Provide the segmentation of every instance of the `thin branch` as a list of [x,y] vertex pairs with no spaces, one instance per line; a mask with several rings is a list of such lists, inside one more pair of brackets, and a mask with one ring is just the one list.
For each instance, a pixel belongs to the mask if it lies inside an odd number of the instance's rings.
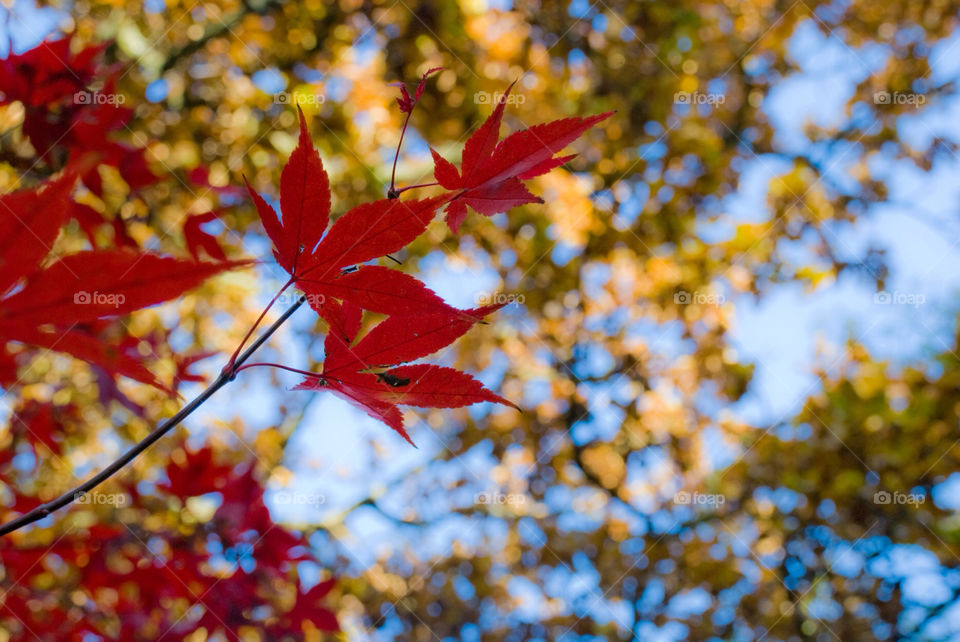
[[283,292],[287,290],[295,282],[292,277],[273,297],[258,317],[253,325],[248,331],[238,346],[232,354],[229,361],[223,370],[235,373],[238,371],[234,366],[236,365],[238,356],[246,343],[263,320],[268,312]]
[[235,360],[232,367],[221,372],[219,376],[202,392],[173,416],[161,424],[147,436],[128,450],[111,464],[85,482],[49,502],[40,505],[21,516],[0,526],[0,537],[46,517],[55,511],[74,502],[78,497],[88,492],[118,472],[150,446],[179,424],[210,398],[218,390],[234,379],[239,368],[305,301],[305,296],[301,297],[272,324]]
[[388,199],[394,199],[399,197],[399,192],[396,191],[395,182],[396,167],[405,133],[412,115],[412,107],[406,114],[397,147],[393,164],[391,176],[391,184],[387,194]]
[[410,185],[405,187],[393,189],[393,193],[397,196],[408,190],[429,187],[435,186],[439,185],[439,182],[431,182],[422,184]]
[[257,362],[236,367],[236,372],[238,372],[255,367],[271,367],[303,375],[310,378],[325,379],[323,374],[312,372],[275,363],[265,363]]

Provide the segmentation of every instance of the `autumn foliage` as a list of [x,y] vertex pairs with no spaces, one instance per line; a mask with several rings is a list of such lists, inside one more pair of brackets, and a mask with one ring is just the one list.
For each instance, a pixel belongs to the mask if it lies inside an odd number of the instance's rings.
[[[352,207],[334,218],[330,179],[313,144],[306,116],[299,112],[299,142],[283,168],[275,202],[246,185],[279,264],[290,276],[281,290],[298,289],[327,326],[322,370],[310,372],[275,363],[244,363],[238,357],[274,303],[267,307],[223,369],[224,382],[255,366],[300,371],[299,390],[329,391],[387,425],[412,444],[398,407],[455,408],[482,402],[514,405],[457,369],[417,361],[445,348],[503,305],[455,309],[410,273],[377,263],[420,237],[441,209],[452,232],[460,231],[469,208],[487,216],[541,200],[528,190],[524,181],[552,170],[572,158],[555,154],[611,113],[561,120],[500,137],[504,100],[466,142],[460,168],[433,151],[436,184],[391,188],[386,198]],[[175,396],[182,382],[200,380],[187,369],[209,353],[178,355],[176,376],[163,378],[154,373],[124,321],[139,310],[176,299],[225,271],[248,267],[256,260],[231,257],[201,226],[219,218],[216,212],[189,216],[180,231],[190,256],[168,256],[139,246],[118,220],[110,221],[76,197],[80,192],[102,193],[101,168],[116,170],[132,192],[163,178],[149,171],[143,150],[122,138],[131,110],[114,104],[77,102],[75,96],[96,81],[112,88],[117,70],[97,66],[104,47],[87,47],[73,54],[68,39],[50,41],[0,62],[3,105],[17,101],[25,107],[23,131],[51,176],[0,198],[0,384],[9,392],[30,375],[22,367],[36,350],[55,351],[91,364],[103,394],[136,410],[138,405],[118,391],[118,378],[129,378]],[[327,579],[306,589],[297,582],[297,563],[312,558],[307,540],[273,524],[252,465],[219,463],[210,448],[186,449],[180,459],[169,463],[154,496],[142,495],[134,478],[118,481],[126,496],[144,507],[167,500],[181,502],[216,491],[221,497],[210,518],[187,526],[168,524],[144,534],[128,525],[98,523],[71,530],[51,544],[24,546],[9,538],[0,542],[4,575],[15,580],[4,592],[0,620],[19,633],[78,640],[87,634],[119,639],[181,637],[199,629],[233,631],[255,625],[272,637],[338,629],[336,619],[323,602],[334,581]],[[35,454],[59,451],[64,426],[82,424],[82,408],[26,400],[16,407],[13,441],[0,456],[0,479],[13,499],[4,506],[7,520],[43,505],[42,499],[21,492],[12,454],[24,443]],[[52,554],[67,567],[59,581],[80,591],[86,601],[107,590],[109,609],[78,612],[59,604],[34,577],[49,568],[40,561]],[[52,251],[62,228],[73,221],[87,234],[91,247],[63,255]],[[403,86],[398,103],[408,122],[431,72],[426,73],[411,96]],[[164,549],[154,553],[141,546],[146,537],[161,537]],[[111,244],[97,243],[105,226],[113,232]],[[230,573],[219,568],[231,560],[238,564]],[[413,189],[431,192],[426,196],[411,198]],[[290,582],[294,589],[278,592],[275,587]],[[159,336],[155,348],[169,350]],[[158,615],[154,604],[170,605]]]
[[[325,344],[326,359],[322,373],[310,374],[298,388],[312,390],[328,389],[380,420],[409,440],[397,405],[453,408],[484,401],[512,404],[490,392],[469,375],[447,368],[428,365],[395,366],[439,351],[498,306],[468,310],[454,310],[416,278],[395,269],[365,263],[396,252],[422,234],[439,208],[447,208],[447,221],[455,232],[465,218],[467,205],[484,215],[506,211],[514,206],[539,200],[528,192],[521,182],[555,168],[571,157],[553,158],[556,152],[610,113],[584,119],[570,119],[519,132],[497,142],[505,102],[499,103],[491,116],[465,144],[462,178],[453,165],[434,152],[438,183],[448,191],[426,199],[403,199],[398,195],[355,207],[340,216],[325,235],[331,208],[329,180],[313,145],[301,111],[299,143],[281,174],[280,195],[282,221],[262,196],[249,189],[265,228],[273,242],[275,259],[291,276],[287,286],[298,286],[331,329]],[[389,315],[355,345],[364,310]],[[412,100],[406,93],[397,101],[408,114],[423,91],[426,76],[421,81]]]

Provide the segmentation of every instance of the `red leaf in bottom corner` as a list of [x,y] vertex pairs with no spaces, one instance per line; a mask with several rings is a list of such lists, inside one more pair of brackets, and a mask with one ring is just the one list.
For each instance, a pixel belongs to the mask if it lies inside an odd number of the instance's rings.
[[283,619],[289,623],[287,627],[278,628],[277,632],[294,630],[300,631],[302,621],[310,621],[317,629],[327,632],[338,632],[340,628],[334,613],[321,605],[321,601],[326,597],[336,583],[336,579],[329,579],[316,585],[304,593],[298,593],[293,608],[284,615]]
[[302,631],[303,622],[311,622],[317,629],[330,633],[335,633],[340,630],[340,625],[337,621],[337,616],[330,610],[323,606],[322,601],[327,595],[336,583],[336,579],[330,579],[318,584],[304,593],[297,593],[296,601],[291,609],[279,617],[276,623],[269,630],[274,639],[281,639],[291,631]]

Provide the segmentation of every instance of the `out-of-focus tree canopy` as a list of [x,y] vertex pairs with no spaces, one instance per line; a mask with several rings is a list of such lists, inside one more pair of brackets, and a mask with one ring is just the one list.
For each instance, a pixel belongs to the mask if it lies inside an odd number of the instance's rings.
[[[411,81],[439,66],[412,118],[398,173],[400,185],[433,181],[428,144],[452,159],[502,91],[516,80],[504,121],[506,131],[557,118],[618,110],[570,148],[579,155],[560,170],[531,181],[545,201],[486,219],[473,213],[456,236],[439,219],[400,259],[464,306],[507,296],[515,301],[443,355],[522,407],[410,412],[419,451],[324,396],[288,391],[293,379],[280,375],[240,378],[175,438],[162,441],[106,488],[132,499],[126,505],[79,505],[10,537],[1,549],[5,569],[24,550],[38,555],[25,577],[3,576],[3,593],[61,607],[76,621],[99,619],[119,632],[125,588],[89,590],[84,569],[109,527],[115,564],[158,560],[197,585],[197,604],[144,603],[144,621],[201,617],[206,580],[189,574],[246,577],[242,559],[222,555],[214,513],[224,489],[205,489],[185,505],[164,495],[165,470],[209,444],[216,460],[266,487],[273,518],[310,545],[311,558],[271,581],[292,605],[298,581],[338,578],[327,599],[348,638],[401,639],[946,639],[960,635],[957,487],[960,358],[951,293],[894,290],[898,257],[872,225],[890,208],[904,208],[918,230],[932,224],[923,208],[903,200],[904,186],[956,183],[958,3],[893,1],[703,2],[445,2],[82,1],[56,8],[75,48],[103,41],[134,119],[117,136],[140,148],[160,181],[133,191],[115,171],[103,170],[104,194],[86,200],[104,219],[92,241],[109,246],[124,232],[138,245],[185,256],[184,218],[220,207],[221,228],[210,227],[231,257],[268,255],[266,241],[242,180],[275,197],[281,167],[296,142],[296,102],[304,109],[331,179],[335,214],[385,194],[402,119],[390,82]],[[124,380],[118,390],[84,363],[41,353],[23,364],[2,402],[7,428],[0,436],[7,510],[19,493],[46,501],[74,485],[177,408],[180,402]],[[865,325],[900,301],[940,307],[938,328],[917,317],[907,323],[929,340],[904,359],[891,360],[863,341],[844,309],[822,324],[838,340],[817,355],[812,386],[792,389],[788,412],[762,412],[765,352],[751,353],[736,325],[740,309],[783,305],[782,291],[805,305],[841,287],[869,301],[856,314]],[[132,316],[127,329],[147,352],[153,339],[172,332],[153,369],[172,378],[176,354],[230,353],[282,279],[274,265],[218,277],[187,298]],[[3,191],[58,169],[55,158],[32,164],[36,151],[22,130],[24,106],[16,101],[0,108]],[[270,616],[223,592],[238,619],[207,617],[194,635],[270,639]],[[269,345],[307,368],[320,361],[323,324],[292,324]],[[44,37],[42,22],[18,3],[6,10],[15,48]],[[61,413],[50,437],[19,428],[34,403],[50,404]],[[942,270],[954,265],[958,223],[952,202],[939,202],[953,217],[932,225],[948,246]],[[32,639],[22,623],[0,599],[0,626],[15,639]],[[77,224],[60,235],[55,250],[72,252],[91,241]],[[183,550],[200,551],[220,567],[178,571]],[[766,324],[767,346],[788,340],[776,324]],[[907,330],[892,326],[884,336],[895,344]],[[238,597],[253,585],[236,580],[228,584]],[[56,552],[64,540],[78,553]]]

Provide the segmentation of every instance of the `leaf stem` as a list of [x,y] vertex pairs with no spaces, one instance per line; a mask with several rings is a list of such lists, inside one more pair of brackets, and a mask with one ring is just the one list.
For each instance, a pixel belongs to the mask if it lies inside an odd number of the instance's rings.
[[398,196],[404,192],[408,190],[419,188],[430,187],[439,185],[439,182],[433,182],[429,183],[419,184],[407,186],[397,189],[393,189],[392,193]]
[[44,518],[56,510],[70,504],[118,472],[150,446],[179,424],[210,398],[218,390],[234,379],[240,368],[252,355],[305,301],[305,297],[301,295],[295,303],[289,308],[273,323],[244,351],[227,366],[214,381],[196,397],[174,415],[162,423],[149,434],[101,471],[86,481],[49,502],[40,505],[23,515],[0,526],[0,537]]
[[255,367],[271,367],[297,373],[312,378],[325,379],[324,375],[317,373],[299,369],[275,363],[267,362],[258,362],[239,366],[241,367],[236,368],[236,372]]
[[407,112],[401,132],[396,151],[391,176],[391,184],[386,196],[390,199],[398,198],[399,194],[395,187],[395,175],[400,151],[406,130],[412,114],[413,108],[413,107]]
[[246,334],[231,356],[228,362],[224,367],[224,372],[230,369],[234,366],[243,347],[252,335],[264,318],[267,313],[278,299],[282,293],[294,283],[294,279],[291,278],[273,297]]

